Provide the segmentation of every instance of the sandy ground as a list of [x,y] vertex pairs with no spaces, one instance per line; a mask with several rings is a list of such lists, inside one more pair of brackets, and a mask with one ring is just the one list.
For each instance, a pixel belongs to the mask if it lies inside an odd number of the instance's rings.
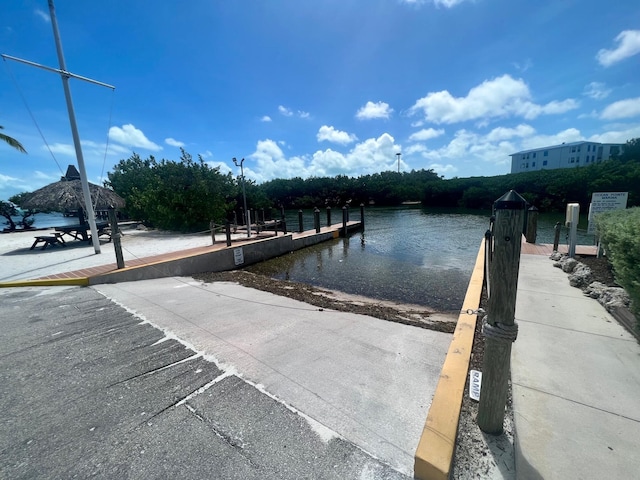
[[[95,254],[92,242],[82,242],[66,236],[66,247],[58,246],[50,246],[43,250],[40,243],[35,249],[30,250],[36,235],[49,235],[53,233],[53,229],[0,233],[0,281],[8,281],[37,278],[52,274],[96,266],[116,263],[113,243],[101,238],[101,254]],[[152,230],[130,228],[124,229],[121,241],[124,261],[187,249],[212,245],[211,234],[201,234],[183,235]],[[245,234],[233,234],[232,238],[245,238]],[[217,235],[216,240],[224,241],[224,235]]]

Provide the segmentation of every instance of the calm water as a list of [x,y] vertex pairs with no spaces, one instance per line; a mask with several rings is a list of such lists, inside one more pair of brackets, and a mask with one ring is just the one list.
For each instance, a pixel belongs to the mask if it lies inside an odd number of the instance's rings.
[[[408,208],[368,208],[365,213],[366,229],[363,235],[356,234],[347,239],[337,239],[249,267],[248,270],[278,279],[283,279],[375,298],[428,306],[443,311],[458,311],[461,307],[479,247],[489,223],[490,212],[457,212],[412,207]],[[552,243],[554,223],[562,220],[562,215],[540,215],[538,242]],[[288,212],[288,228],[297,230],[298,221],[296,212]],[[305,212],[304,227],[309,230],[313,225],[312,212]],[[332,215],[333,224],[341,220],[341,212],[336,210]],[[359,208],[349,214],[353,220],[360,220]],[[326,212],[321,210],[321,224],[326,224]]]
[[[64,217],[62,213],[39,213],[34,216],[35,220],[32,228],[47,228],[59,226],[72,225],[78,223],[77,217]],[[18,223],[21,219],[21,217],[12,217],[13,221],[18,225]],[[4,219],[0,219],[4,224]]]

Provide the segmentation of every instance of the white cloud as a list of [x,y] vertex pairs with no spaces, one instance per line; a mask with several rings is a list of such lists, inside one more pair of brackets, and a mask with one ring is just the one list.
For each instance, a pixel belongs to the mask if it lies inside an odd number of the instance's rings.
[[601,65],[608,67],[625,59],[640,53],[640,30],[624,30],[615,39],[617,46],[611,50],[607,49],[602,49],[597,53],[596,58]]
[[356,116],[359,119],[370,119],[383,118],[388,119],[391,114],[393,110],[387,103],[379,101],[375,103],[369,100],[366,104],[357,111]]
[[34,12],[36,15],[37,16],[47,23],[50,23],[51,21],[49,14],[44,11],[40,9],[35,9]]
[[258,181],[264,181],[276,178],[287,178],[316,176],[359,175],[389,170],[395,170],[397,166],[396,152],[400,149],[391,135],[385,133],[376,138],[368,139],[356,145],[346,154],[329,149],[316,151],[313,155],[295,156],[287,158],[277,142],[269,139],[258,142],[255,152],[248,157],[256,164],[245,164],[245,171],[248,177]]
[[533,64],[532,60],[528,58],[523,63],[515,62],[512,63],[515,69],[523,73],[530,69],[533,65]]
[[440,175],[449,176],[458,172],[458,168],[451,164],[447,164],[445,165],[437,163],[433,163],[429,165],[429,169],[434,171]]
[[290,117],[288,116],[293,116],[293,111],[288,108],[281,105],[279,105],[278,108],[279,113],[285,116]]
[[588,139],[591,141],[605,143],[625,143],[629,140],[635,138],[640,138],[640,125],[619,125],[601,134],[593,135]]
[[607,106],[602,112],[600,116],[603,119],[609,120],[633,117],[640,115],[640,97],[628,99],[615,102]]
[[[585,138],[577,128],[570,128],[551,135],[539,134],[528,138],[522,141],[519,150],[525,150],[537,148],[562,144],[563,142],[566,143],[584,140]],[[510,153],[513,153],[517,150],[515,150]]]
[[431,128],[426,128],[428,129],[423,129],[410,135],[409,141],[424,141],[435,138],[439,137],[445,133],[444,129],[438,129],[438,130]]
[[[280,114],[287,117],[291,117],[295,115],[301,118],[305,119],[310,118],[310,114],[311,113],[299,110],[295,112],[289,108],[281,105],[279,105],[278,110]],[[262,121],[271,121],[271,117],[266,116],[262,118]]]
[[442,6],[446,8],[451,8],[462,3],[467,0],[401,0],[401,2],[406,4],[413,5],[422,5],[426,3],[433,3],[437,7]]
[[396,154],[401,148],[395,144],[394,138],[386,132],[376,138],[370,138],[354,146],[352,150],[345,154],[328,149],[324,151],[317,151],[313,156],[309,168],[313,175],[320,176],[334,176],[339,174],[352,175],[368,174],[377,172],[397,169],[397,159]]
[[427,152],[428,150],[426,146],[422,144],[419,143],[411,145],[403,150],[406,155],[412,155],[416,153],[420,153]]
[[583,94],[586,96],[596,100],[601,100],[609,96],[611,89],[607,89],[605,84],[601,82],[592,82],[584,87]]
[[231,167],[231,166],[224,162],[218,161],[208,161],[210,162],[205,162],[209,167],[214,168],[219,168],[220,173],[224,175],[228,173],[234,173],[234,171]]
[[356,134],[350,134],[344,131],[337,130],[332,126],[322,125],[317,134],[317,138],[318,142],[327,141],[343,145],[346,145],[353,142],[357,140]]
[[211,158],[213,157],[213,153],[209,150],[206,150],[205,152],[198,154],[204,159]]
[[265,122],[270,122],[272,121],[271,117],[270,117],[267,115],[266,115],[262,117],[260,121]]
[[427,121],[439,124],[444,123],[448,124],[473,120],[512,116],[521,116],[527,119],[532,119],[542,114],[558,114],[577,108],[579,103],[571,98],[561,101],[553,101],[545,105],[539,105],[531,102],[531,94],[527,85],[522,79],[514,79],[508,74],[494,79],[485,81],[481,84],[470,89],[466,97],[454,97],[447,91],[432,92],[417,101],[408,111],[412,115],[422,111]]
[[184,147],[185,145],[185,143],[181,142],[170,137],[165,139],[165,143],[171,146],[176,147]]
[[109,138],[114,141],[126,146],[133,148],[141,148],[153,151],[157,151],[162,150],[162,147],[147,139],[143,132],[131,124],[127,124],[120,127],[113,126],[109,129]]
[[521,124],[514,128],[498,127],[494,129],[488,134],[487,133],[486,139],[491,142],[510,139],[516,137],[529,137],[535,134],[535,130],[532,126],[525,124]]
[[50,150],[55,154],[59,154],[69,156],[71,156],[75,158],[76,154],[74,145],[70,144],[54,143],[49,145],[49,149],[45,144],[40,148],[43,150]]

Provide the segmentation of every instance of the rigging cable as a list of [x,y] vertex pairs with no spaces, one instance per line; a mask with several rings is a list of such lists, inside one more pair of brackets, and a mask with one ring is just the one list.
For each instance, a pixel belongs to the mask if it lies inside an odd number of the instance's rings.
[[48,150],[61,173],[64,177],[64,173],[57,160],[51,148],[45,138],[43,133],[40,128],[28,104],[24,95],[5,58],[3,56],[4,63],[8,73],[14,84],[27,110],[39,133]]
[[[112,124],[112,116],[114,101],[115,94],[115,90],[116,89],[112,88],[111,100],[110,104],[108,125],[107,132],[107,137],[105,145],[105,149],[103,158],[103,162],[100,177],[100,182],[104,185],[104,171],[106,162],[106,158],[108,153],[110,133],[110,129]],[[96,196],[94,207],[94,212],[96,210],[100,193],[100,189]]]

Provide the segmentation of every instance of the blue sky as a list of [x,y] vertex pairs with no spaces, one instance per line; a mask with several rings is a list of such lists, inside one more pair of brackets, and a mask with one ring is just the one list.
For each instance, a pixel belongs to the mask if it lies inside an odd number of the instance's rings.
[[[115,91],[74,79],[70,80],[89,180],[98,184],[118,161],[133,154],[178,160],[180,146],[225,172],[237,172],[231,157],[245,158],[245,175],[259,182],[277,178],[366,174],[397,169],[397,152],[402,152],[400,170],[431,168],[448,178],[509,173],[511,152],[577,140],[621,142],[640,136],[640,9],[637,0],[543,0],[529,1],[495,0],[205,0],[176,1],[111,0],[104,2],[57,0],[56,10],[68,71],[116,86]],[[0,143],[0,199],[56,181],[75,158],[61,81],[58,75],[6,59],[0,73],[0,125],[27,148],[28,156]],[[3,3],[0,25],[0,53],[58,68],[47,0],[15,0]]]

